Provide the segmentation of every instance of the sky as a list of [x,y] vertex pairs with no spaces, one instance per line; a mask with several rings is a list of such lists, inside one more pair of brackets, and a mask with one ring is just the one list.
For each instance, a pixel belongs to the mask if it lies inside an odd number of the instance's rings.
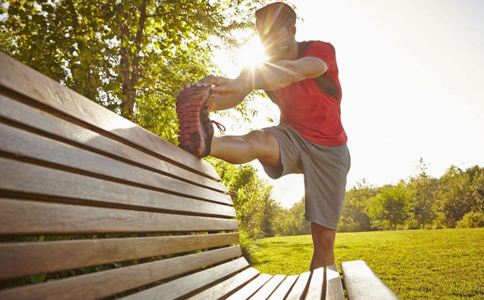
[[[417,0],[309,1],[287,1],[296,5],[296,12],[301,19],[297,23],[296,40],[321,40],[332,43],[335,48],[343,97],[342,102],[342,122],[348,136],[348,145],[351,155],[351,169],[348,175],[347,190],[363,180],[373,185],[393,184],[417,173],[417,165],[421,157],[427,165],[427,171],[431,176],[440,177],[452,164],[464,169],[474,165],[484,166],[484,0]],[[248,124],[234,114],[229,117],[213,117],[228,127],[226,134],[242,134],[254,129],[277,125],[279,112],[269,99],[256,99],[249,104],[259,112]],[[253,162],[261,177],[267,180],[274,188],[272,196],[285,207],[290,207],[304,195],[303,175],[289,175],[277,180],[270,180],[257,162]],[[230,59],[231,53],[218,52],[213,59],[228,77],[235,77],[240,69]],[[269,118],[275,119],[275,123],[269,122]]]

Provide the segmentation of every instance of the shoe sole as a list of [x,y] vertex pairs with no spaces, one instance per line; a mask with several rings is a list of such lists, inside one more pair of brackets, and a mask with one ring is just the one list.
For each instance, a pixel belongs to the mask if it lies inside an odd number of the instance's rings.
[[[187,95],[183,95],[183,91],[177,99],[177,105],[176,109],[179,120],[179,143],[181,148],[201,158],[206,147],[205,140],[206,133],[203,127],[202,119],[203,117],[203,108],[207,105],[209,93],[209,89],[201,89],[201,91],[196,91]],[[189,100],[178,100],[185,98],[193,98]]]

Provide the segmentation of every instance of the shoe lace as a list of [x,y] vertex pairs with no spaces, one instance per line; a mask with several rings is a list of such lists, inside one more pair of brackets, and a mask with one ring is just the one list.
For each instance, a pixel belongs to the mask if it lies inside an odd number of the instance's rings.
[[226,131],[226,127],[220,123],[216,121],[212,120],[211,121],[217,128],[220,132],[224,132]]

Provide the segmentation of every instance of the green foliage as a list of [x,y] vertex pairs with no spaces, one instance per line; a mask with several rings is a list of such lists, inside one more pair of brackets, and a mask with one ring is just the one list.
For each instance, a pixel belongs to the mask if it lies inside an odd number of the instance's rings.
[[246,254],[254,239],[272,235],[273,230],[271,221],[275,212],[275,201],[270,198],[272,187],[263,180],[258,177],[256,169],[250,165],[243,165],[237,166],[216,158],[210,157],[205,159],[214,166],[221,178],[221,182],[228,188],[233,201],[238,222],[241,245],[244,252]]
[[[482,241],[484,240],[484,228],[474,229],[447,229],[435,231],[423,230],[375,232],[343,233],[337,233],[335,244],[335,263],[339,265],[339,270],[342,261],[356,260],[360,259],[365,260],[379,278],[395,292],[400,299],[481,299],[484,292],[484,286],[482,282],[484,266]],[[303,236],[277,237],[258,240],[252,248],[254,267],[263,273],[278,274],[298,274],[308,270],[313,250],[311,235]]]
[[403,183],[401,183],[395,186],[391,186],[383,187],[376,196],[370,199],[368,205],[368,214],[371,220],[371,224],[373,228],[383,230],[392,230],[396,229],[406,221],[409,215],[408,212],[408,204],[410,200],[410,194]]
[[[462,219],[466,214],[471,212],[484,213],[484,168],[475,166],[464,171],[452,165],[441,178],[433,178],[427,175],[425,163],[420,159],[419,166],[419,173],[406,181],[402,181],[396,185],[389,185],[378,188],[370,186],[364,181],[350,190],[346,194],[342,215],[338,224],[338,231],[358,231],[398,229],[438,229],[455,227],[458,221]],[[465,226],[466,222],[462,222],[460,226]]]
[[477,228],[484,227],[484,213],[482,212],[470,212],[465,214],[463,218],[461,220],[457,222],[457,228]]
[[437,208],[442,212],[445,217],[445,222],[448,227],[455,227],[456,223],[467,213],[473,211],[484,212],[484,169],[477,167],[477,166],[464,171],[454,166],[451,166],[440,180],[440,187],[437,199]]
[[47,1],[21,0],[17,1],[2,1],[0,8],[0,49],[20,61],[129,119],[172,142],[176,142],[177,125],[174,104],[177,93],[183,86],[217,70],[211,63],[211,53],[218,39],[219,47],[231,47],[236,41],[231,35],[233,31],[250,27],[253,11],[257,1],[253,0],[238,1],[206,0],[182,1],[139,0],[129,1],[100,0],[95,2],[74,0]]
[[296,203],[289,209],[285,209],[278,205],[272,219],[273,235],[280,236],[306,234],[310,233],[310,222],[306,220],[304,216],[305,208],[305,199],[303,198]]
[[370,219],[367,212],[368,201],[377,194],[377,189],[371,186],[364,180],[358,183],[355,187],[346,192],[342,215],[338,224],[338,230],[347,232],[358,231],[366,231],[371,229]]

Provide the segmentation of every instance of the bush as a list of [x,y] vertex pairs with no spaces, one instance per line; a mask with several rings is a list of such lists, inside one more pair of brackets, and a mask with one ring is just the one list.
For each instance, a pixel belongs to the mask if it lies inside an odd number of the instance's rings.
[[446,223],[446,219],[444,214],[441,213],[440,212],[434,220],[432,224],[432,228],[435,229],[442,229],[447,228]]
[[477,228],[484,227],[484,213],[480,212],[470,212],[466,214],[465,214],[462,219],[458,222],[456,227],[459,228]]
[[407,220],[405,223],[404,229],[406,230],[415,229],[420,229],[420,227],[419,222],[415,219],[412,218],[412,219]]

